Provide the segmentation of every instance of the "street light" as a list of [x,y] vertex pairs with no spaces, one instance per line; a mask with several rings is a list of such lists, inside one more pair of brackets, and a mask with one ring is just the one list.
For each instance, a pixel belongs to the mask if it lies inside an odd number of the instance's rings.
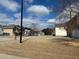
[[20,39],[20,43],[22,43],[22,34],[23,24],[22,26],[23,22],[23,0],[21,0],[21,25],[20,23],[21,27]]

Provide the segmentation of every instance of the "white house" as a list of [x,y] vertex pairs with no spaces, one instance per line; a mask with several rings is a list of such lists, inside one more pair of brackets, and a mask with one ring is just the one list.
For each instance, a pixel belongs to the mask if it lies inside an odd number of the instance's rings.
[[20,26],[16,25],[9,25],[7,26],[3,26],[3,31],[5,35],[14,36],[13,29],[15,26],[18,28]]

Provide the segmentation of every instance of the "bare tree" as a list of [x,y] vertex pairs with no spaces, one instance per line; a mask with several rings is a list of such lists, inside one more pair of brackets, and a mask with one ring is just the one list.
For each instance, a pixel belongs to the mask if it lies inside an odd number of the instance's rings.
[[64,0],[63,5],[64,5],[63,8],[65,5],[65,3],[67,3],[65,8],[64,8],[62,13],[61,11],[61,14],[57,17],[57,21],[61,23],[63,23],[69,20],[71,20],[72,17],[78,13],[79,13],[78,9],[79,11],[79,2],[78,4],[79,0],[74,1],[72,0]]

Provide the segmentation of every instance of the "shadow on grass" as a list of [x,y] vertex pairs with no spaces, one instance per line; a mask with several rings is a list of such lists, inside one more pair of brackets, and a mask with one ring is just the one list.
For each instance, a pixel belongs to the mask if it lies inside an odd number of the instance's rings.
[[[55,43],[60,45],[63,45],[63,46],[75,46],[71,44],[74,42],[75,43],[75,45],[79,43],[79,40],[78,39],[74,39],[74,38],[66,38],[65,36],[64,38],[61,37],[61,38],[53,38],[53,39],[51,39],[51,41],[52,43]],[[78,45],[77,47],[79,47]],[[76,46],[75,47],[76,47]]]
[[73,38],[69,38],[63,37],[64,38],[60,37],[62,38],[54,38],[50,40],[60,42],[64,41],[62,42],[66,41],[70,41],[73,42],[74,41],[78,41],[79,43],[79,40]]

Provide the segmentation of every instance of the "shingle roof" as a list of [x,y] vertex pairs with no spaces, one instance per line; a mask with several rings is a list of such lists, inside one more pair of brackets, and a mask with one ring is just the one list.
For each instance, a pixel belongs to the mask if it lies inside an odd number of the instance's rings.
[[56,27],[65,27],[67,25],[64,23],[62,24],[55,24]]

